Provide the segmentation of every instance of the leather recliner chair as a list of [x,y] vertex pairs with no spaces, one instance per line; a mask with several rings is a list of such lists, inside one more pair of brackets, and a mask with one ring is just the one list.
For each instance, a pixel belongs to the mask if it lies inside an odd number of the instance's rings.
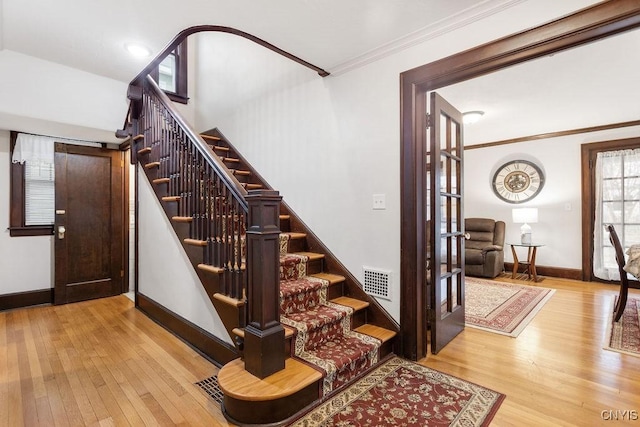
[[479,277],[494,278],[504,271],[504,251],[505,229],[505,222],[486,218],[465,218],[465,231],[469,236],[465,243],[465,275]]

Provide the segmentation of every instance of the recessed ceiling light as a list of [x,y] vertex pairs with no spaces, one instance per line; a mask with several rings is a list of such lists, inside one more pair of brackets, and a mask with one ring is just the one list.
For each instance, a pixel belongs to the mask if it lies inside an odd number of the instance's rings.
[[132,55],[139,58],[147,57],[151,55],[151,50],[145,46],[137,43],[126,43],[125,45],[125,49]]
[[481,119],[485,112],[481,111],[470,111],[468,112],[463,113],[463,122],[466,124],[471,124],[476,122]]

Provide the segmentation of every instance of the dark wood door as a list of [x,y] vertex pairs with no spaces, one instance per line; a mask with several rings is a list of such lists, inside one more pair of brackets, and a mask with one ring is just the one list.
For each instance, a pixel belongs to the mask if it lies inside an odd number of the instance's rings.
[[430,240],[429,248],[430,270],[430,292],[429,311],[431,351],[436,354],[457,335],[464,329],[465,316],[464,279],[464,227],[463,204],[463,137],[462,114],[436,93],[432,92],[430,97],[429,144],[428,158],[429,168],[427,183]]
[[56,211],[54,235],[55,245],[55,280],[54,299],[55,305],[120,294],[123,290],[124,275],[123,168],[122,151],[64,144],[55,144],[55,187]]

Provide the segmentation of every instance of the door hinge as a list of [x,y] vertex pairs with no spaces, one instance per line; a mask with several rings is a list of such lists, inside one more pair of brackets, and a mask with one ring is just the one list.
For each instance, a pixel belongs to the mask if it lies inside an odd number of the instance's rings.
[[429,129],[431,126],[431,117],[432,117],[428,112],[426,115],[426,129]]
[[124,168],[124,160],[121,160],[121,168]]
[[124,270],[121,270],[120,275],[120,277],[124,277]]

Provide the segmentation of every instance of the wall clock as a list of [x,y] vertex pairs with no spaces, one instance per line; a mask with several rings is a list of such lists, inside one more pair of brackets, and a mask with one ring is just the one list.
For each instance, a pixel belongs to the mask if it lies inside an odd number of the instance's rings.
[[506,202],[515,204],[524,202],[532,199],[540,192],[544,184],[544,176],[541,169],[535,163],[525,160],[514,160],[506,163],[499,167],[495,173],[492,180],[492,187],[494,192],[497,197]]

